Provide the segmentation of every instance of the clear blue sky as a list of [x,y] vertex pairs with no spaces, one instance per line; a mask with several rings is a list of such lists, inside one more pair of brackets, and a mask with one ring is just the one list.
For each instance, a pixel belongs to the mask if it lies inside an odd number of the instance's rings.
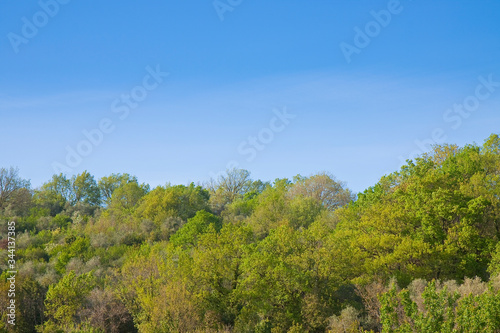
[[[234,161],[252,173],[253,178],[265,180],[329,171],[357,192],[377,183],[380,176],[397,170],[405,159],[429,147],[420,148],[416,140],[440,140],[461,145],[474,142],[481,143],[491,133],[500,131],[500,57],[500,1],[412,0],[390,1],[220,0],[216,10],[213,1],[94,1],[42,0],[38,1],[1,1],[0,9],[0,167],[17,166],[35,188],[49,180],[58,166],[65,165],[69,174],[87,170],[98,178],[114,172],[127,172],[154,186],[169,182],[176,184],[205,181]],[[68,148],[81,155],[67,163]],[[276,114],[285,111],[295,117],[277,119]],[[156,75],[158,82],[148,72],[169,72],[168,76]],[[100,126],[108,132],[100,135],[90,131]],[[92,144],[82,131],[94,133]]]

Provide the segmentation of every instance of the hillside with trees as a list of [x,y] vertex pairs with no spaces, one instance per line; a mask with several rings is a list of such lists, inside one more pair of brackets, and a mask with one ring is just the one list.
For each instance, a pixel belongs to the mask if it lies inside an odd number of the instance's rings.
[[[19,176],[19,170],[9,166],[0,167],[1,272],[0,279],[0,331],[31,332],[277,332],[500,332],[500,136],[493,134],[482,144],[435,146],[432,152],[409,161],[399,170],[384,176],[373,186],[356,195],[332,175],[325,173],[267,182],[253,179],[248,171],[235,169],[205,184],[167,185],[153,188],[129,174],[114,174],[98,179],[86,171],[75,176],[55,175],[39,188],[32,188],[30,181]],[[6,325],[9,287],[7,224],[15,221],[16,237],[16,327]]]

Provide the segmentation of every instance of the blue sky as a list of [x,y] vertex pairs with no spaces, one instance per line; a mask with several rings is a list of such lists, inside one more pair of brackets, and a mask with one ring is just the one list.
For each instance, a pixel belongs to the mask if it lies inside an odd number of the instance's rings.
[[[61,165],[69,175],[87,170],[98,178],[114,172],[127,172],[152,185],[202,182],[233,165],[250,170],[254,179],[270,180],[329,171],[357,192],[377,183],[380,176],[397,170],[405,159],[429,149],[429,142],[480,143],[490,134],[500,132],[500,1],[407,0],[361,1],[236,0],[206,1],[124,1],[116,2],[64,0],[18,1],[0,2],[0,167],[17,166],[35,188],[49,180]],[[72,160],[67,160],[69,150],[79,155]]]

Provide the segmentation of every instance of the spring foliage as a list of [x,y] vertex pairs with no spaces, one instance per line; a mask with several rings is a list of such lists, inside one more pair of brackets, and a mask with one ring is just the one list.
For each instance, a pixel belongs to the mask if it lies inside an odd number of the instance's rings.
[[6,222],[16,221],[17,298],[16,327],[6,327],[8,278],[6,261],[0,264],[0,329],[21,332],[481,332],[499,332],[500,326],[500,137],[492,134],[482,146],[436,146],[433,151],[406,163],[400,170],[382,177],[378,183],[356,195],[327,172],[267,182],[252,179],[247,170],[228,170],[227,174],[202,185],[164,185],[152,189],[129,174],[114,174],[97,180],[88,172],[73,176],[57,175],[35,190],[12,168],[0,170],[0,218],[3,224],[0,251],[7,259]]

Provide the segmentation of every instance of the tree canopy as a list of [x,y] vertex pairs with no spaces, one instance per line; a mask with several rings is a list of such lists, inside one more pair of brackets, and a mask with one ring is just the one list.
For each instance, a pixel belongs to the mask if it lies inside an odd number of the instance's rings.
[[[7,221],[15,224],[17,273],[16,280],[16,332],[451,332],[500,332],[500,137],[494,133],[482,144],[435,146],[432,151],[407,162],[401,169],[381,177],[378,182],[361,193],[355,194],[332,175],[324,172],[311,175],[277,179],[271,182],[252,179],[250,171],[233,169],[203,185],[164,185],[152,189],[130,174],[113,174],[96,180],[88,171],[72,176],[60,174],[34,190],[14,166],[0,169],[0,220],[5,223],[0,235],[0,251],[4,258],[9,258]],[[0,331],[12,330],[6,324],[10,272],[6,259],[0,263]]]

